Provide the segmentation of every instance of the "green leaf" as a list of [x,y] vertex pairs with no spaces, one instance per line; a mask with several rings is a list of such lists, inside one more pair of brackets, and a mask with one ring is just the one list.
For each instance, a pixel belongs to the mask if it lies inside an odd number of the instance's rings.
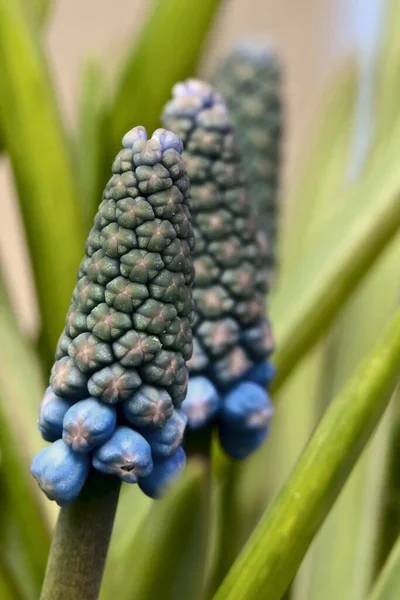
[[45,340],[48,347],[54,348],[62,328],[78,266],[82,256],[84,240],[82,218],[80,211],[68,143],[61,124],[54,93],[38,36],[26,13],[22,0],[0,0],[0,126],[11,161],[19,196],[36,284],[43,323]]
[[0,598],[3,600],[22,600],[23,597],[14,578],[2,556],[0,556]]
[[112,151],[118,151],[122,137],[127,130],[139,124],[145,126],[150,131],[160,126],[160,113],[165,103],[170,97],[172,87],[176,82],[194,75],[199,59],[200,52],[213,19],[222,0],[203,0],[199,2],[183,2],[179,0],[154,0],[148,19],[141,31],[139,38],[130,51],[123,69],[111,108],[111,127]]
[[322,110],[316,119],[315,124],[307,135],[307,139],[311,139],[311,143],[307,143],[309,148],[304,161],[288,192],[282,238],[282,277],[297,265],[300,259],[311,246],[320,228],[321,221],[326,218],[326,211],[330,212],[335,204],[332,200],[332,196],[339,193],[343,188],[349,162],[355,109],[358,69],[353,59],[341,65],[324,94]]
[[400,585],[400,536],[396,542],[383,568],[382,569],[370,595],[368,596],[368,600],[398,600]]
[[205,462],[194,459],[189,462],[184,476],[163,500],[154,502],[148,514],[130,545],[125,551],[124,564],[119,566],[118,586],[108,598],[118,598],[118,600],[144,600],[158,597],[162,591],[162,597],[166,600],[179,600],[186,598],[194,600],[202,598],[208,546],[209,493],[208,482],[209,473]]
[[52,4],[52,0],[24,0],[25,4],[30,7],[35,18],[40,26],[45,26]]
[[0,346],[0,447],[1,459],[0,480],[7,499],[8,519],[15,519],[32,580],[33,591],[39,592],[46,564],[49,545],[48,521],[45,517],[43,498],[29,473],[29,464],[34,453],[44,445],[36,428],[37,410],[43,391],[40,366],[32,351],[16,329],[13,320],[6,309],[0,306],[0,326],[2,342]]
[[306,351],[316,344],[377,258],[394,237],[400,225],[400,173],[397,167],[400,136],[400,123],[398,123],[384,151],[379,155],[363,178],[343,192],[345,196],[337,205],[337,212],[321,230],[319,239],[289,279],[284,280],[281,288],[273,299],[271,318],[274,323],[278,347],[275,357],[278,373],[274,386],[275,391],[283,383]]
[[381,50],[381,55],[376,73],[376,100],[377,134],[378,146],[385,141],[390,134],[394,123],[398,115],[398,107],[396,99],[400,90],[400,83],[398,75],[400,66],[400,42],[398,34],[398,29],[400,21],[400,0],[388,0],[385,4],[385,27]]
[[291,582],[315,534],[331,508],[354,465],[388,404],[389,398],[400,372],[400,310],[376,346],[329,408],[284,487],[260,522],[245,548],[235,563],[215,596],[215,600],[259,600],[279,600]]
[[106,106],[105,93],[105,77],[101,64],[93,58],[86,62],[82,75],[78,113],[78,121],[76,145],[81,194],[83,204],[82,208],[87,226],[90,227],[98,206],[102,191],[100,185],[104,174],[101,173],[102,165],[102,150],[101,146],[104,134]]

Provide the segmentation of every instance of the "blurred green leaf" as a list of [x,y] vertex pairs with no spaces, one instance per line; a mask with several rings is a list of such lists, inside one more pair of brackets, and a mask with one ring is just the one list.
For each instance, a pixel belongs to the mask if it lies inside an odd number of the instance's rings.
[[323,96],[321,110],[306,137],[312,141],[308,144],[309,150],[288,192],[288,196],[285,202],[286,209],[281,242],[282,250],[282,277],[297,265],[300,259],[312,245],[320,228],[321,219],[326,217],[326,212],[330,213],[335,203],[335,195],[343,189],[349,162],[355,110],[358,71],[356,63],[353,58],[341,65]]
[[274,323],[278,347],[275,357],[278,373],[274,385],[275,390],[284,382],[302,356],[318,341],[380,254],[394,237],[400,225],[400,171],[396,168],[400,149],[400,123],[397,124],[385,149],[360,180],[345,191],[342,200],[337,203],[335,213],[330,220],[321,230],[318,242],[310,250],[289,279],[285,280],[273,300],[271,318]]
[[39,24],[41,26],[45,25],[52,5],[52,0],[23,0],[31,9],[35,18]]
[[106,164],[110,164],[110,160],[119,149],[121,139],[125,132],[137,125],[143,125],[151,132],[160,125],[160,117],[163,106],[170,97],[173,85],[181,80],[194,75],[203,45],[213,19],[223,0],[203,0],[199,2],[183,2],[179,0],[153,0],[147,21],[140,31],[139,39],[133,43],[121,72],[116,91],[110,107],[110,139],[105,150],[111,153],[105,157]]
[[48,347],[54,349],[63,325],[78,265],[82,257],[84,239],[82,223],[68,143],[61,124],[54,93],[41,47],[36,34],[21,0],[0,0],[0,125],[11,160],[27,236],[43,322],[44,335]]
[[209,499],[208,470],[205,462],[194,459],[189,462],[184,476],[170,491],[163,500],[153,502],[152,506],[131,544],[125,551],[124,565],[114,566],[120,570],[119,585],[107,598],[118,598],[118,600],[144,600],[161,596],[167,600],[179,600],[186,598],[193,600],[202,598],[207,555],[208,539]]
[[[373,566],[377,558],[378,546],[377,542],[381,512],[391,426],[393,421],[392,414],[388,414],[383,421],[374,439],[352,474],[336,505],[323,527],[311,551],[311,559],[309,583],[303,594],[295,599],[317,600],[320,596],[321,586],[325,589],[324,600],[361,600],[365,599],[373,577]],[[398,264],[400,246],[399,235],[368,275],[360,290],[351,298],[350,303],[340,321],[341,331],[337,343],[337,353],[332,369],[334,376],[334,391],[340,389],[364,355],[369,351],[397,308],[399,295]]]
[[0,596],[1,600],[22,600],[23,597],[7,565],[0,553]]
[[80,92],[80,98],[78,110],[78,121],[76,145],[76,154],[78,161],[78,165],[83,212],[85,217],[87,227],[91,227],[93,218],[98,206],[102,191],[100,184],[104,176],[102,172],[102,150],[101,146],[104,135],[105,117],[106,110],[105,77],[102,67],[98,60],[92,58],[87,60],[82,74]]
[[[398,106],[396,99],[400,90],[399,70],[400,68],[400,40],[398,34],[398,29],[400,21],[400,0],[387,0],[385,3],[385,26],[378,67],[376,71],[376,98],[377,138],[378,142],[386,143],[385,141],[390,134],[394,123],[398,115]],[[375,148],[379,150],[377,143]]]
[[368,600],[398,600],[400,587],[400,538],[399,536],[377,580],[371,593],[368,597]]
[[272,505],[266,512],[248,543],[215,596],[215,600],[259,600],[279,600],[295,574],[312,539],[334,503],[345,481],[388,404],[391,392],[400,372],[400,310],[378,343],[328,410],[303,453],[284,487]]
[[49,546],[49,533],[44,511],[43,498],[29,473],[29,463],[33,455],[43,444],[39,433],[36,428],[37,410],[43,391],[40,366],[29,346],[16,329],[12,318],[6,308],[0,306],[0,329],[2,342],[0,346],[0,448],[1,458],[0,479],[8,501],[8,519],[15,519],[32,578],[34,591],[39,592],[46,563]]
[[375,566],[379,570],[387,560],[388,556],[396,541],[398,533],[400,530],[400,471],[398,467],[399,463],[400,449],[400,387],[398,386],[393,399],[394,408],[391,425],[391,432],[389,454],[387,462],[385,487],[383,491],[384,499],[384,504],[380,520],[379,556]]
[[109,598],[118,597],[119,591],[131,566],[131,547],[134,542],[135,536],[141,524],[148,514],[152,505],[153,501],[142,493],[138,486],[130,486],[122,486],[109,550],[107,560],[100,596],[102,600],[105,600]]

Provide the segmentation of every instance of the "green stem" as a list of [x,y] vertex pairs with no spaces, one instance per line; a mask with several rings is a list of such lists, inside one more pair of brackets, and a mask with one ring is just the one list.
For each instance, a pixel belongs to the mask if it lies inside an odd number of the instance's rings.
[[381,571],[377,580],[369,597],[369,600],[397,600],[399,595],[400,583],[400,536],[396,542],[384,566]]
[[389,402],[391,392],[399,375],[400,363],[400,312],[399,310],[381,339],[350,381],[330,406],[283,489],[264,515],[245,548],[235,563],[215,596],[215,600],[255,600],[261,597],[265,600],[279,600],[291,582],[313,538],[327,515]]
[[309,252],[287,283],[274,298],[272,315],[278,346],[274,359],[279,371],[273,385],[274,392],[286,381],[296,365],[309,349],[313,347],[326,331],[357,286],[395,235],[400,225],[400,178],[396,170],[397,158],[399,149],[400,127],[396,127],[395,133],[369,174],[346,192],[345,202],[339,204],[344,207],[321,231],[320,240]]
[[79,498],[69,506],[61,509],[53,538],[40,600],[97,600],[99,593],[117,506],[120,488],[120,483],[117,478],[105,475],[92,471]]

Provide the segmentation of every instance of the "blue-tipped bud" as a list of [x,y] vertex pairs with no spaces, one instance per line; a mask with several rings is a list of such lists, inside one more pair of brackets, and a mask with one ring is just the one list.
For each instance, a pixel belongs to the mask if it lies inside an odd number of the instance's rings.
[[154,466],[152,472],[146,477],[141,478],[139,481],[139,486],[146,495],[152,498],[158,498],[163,494],[167,487],[175,481],[184,469],[186,462],[186,456],[182,447],[179,447],[177,451],[172,455],[166,458],[160,459],[154,462]]
[[114,406],[104,404],[94,398],[89,398],[78,402],[71,407],[65,415],[63,425],[63,439],[65,444],[69,446],[76,452],[88,452],[111,437],[116,425],[116,410]]
[[57,440],[56,442],[40,451],[33,459],[31,467],[31,472],[37,481],[42,490],[50,500],[54,500],[59,506],[63,506],[67,505],[77,498],[81,491],[88,475],[90,464],[90,460],[87,454],[78,454],[74,452],[61,440]]
[[153,456],[158,457],[167,457],[172,455],[178,448],[181,444],[183,439],[185,429],[187,422],[187,418],[185,414],[182,410],[175,410],[171,418],[169,418],[161,429],[151,429],[147,428],[142,430],[141,433],[146,439],[150,445]]
[[215,416],[219,406],[219,397],[216,389],[209,379],[203,376],[197,376],[189,379],[187,396],[182,405],[182,409],[186,415],[188,420],[188,426],[193,429],[201,427]]
[[240,429],[235,427],[231,427],[222,421],[218,429],[220,442],[226,453],[232,458],[238,460],[244,460],[262,445],[268,434],[268,428],[258,430]]
[[128,427],[121,426],[116,428],[111,438],[96,450],[93,455],[93,466],[98,470],[106,474],[110,474],[115,475],[128,483],[137,483],[139,478],[148,476],[152,472],[153,465],[150,446],[146,440],[138,433]]
[[44,440],[49,442],[53,442],[62,437],[63,422],[64,416],[70,407],[71,406],[71,402],[54,394],[50,386],[46,390],[44,397],[39,407],[38,426]]
[[139,427],[163,427],[165,423],[173,414],[173,406],[171,397],[165,389],[145,385],[140,388],[131,398],[122,404],[122,410],[125,417],[130,424]]
[[276,372],[276,367],[269,361],[261,361],[254,366],[251,370],[246,373],[244,380],[252,382],[257,384],[263,387],[267,387],[275,376]]
[[238,428],[241,430],[263,430],[268,426],[273,414],[273,407],[270,399],[264,388],[252,382],[243,382],[238,385],[224,397],[221,405],[220,416],[221,421],[225,423],[231,428]]

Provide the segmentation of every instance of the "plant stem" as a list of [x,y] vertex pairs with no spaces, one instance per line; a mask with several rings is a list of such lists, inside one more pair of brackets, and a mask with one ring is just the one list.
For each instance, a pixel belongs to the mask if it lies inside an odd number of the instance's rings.
[[213,600],[254,600],[261,597],[265,600],[279,600],[291,582],[314,536],[329,512],[360,454],[388,404],[391,392],[399,376],[400,362],[400,309],[380,340],[349,382],[332,403],[292,472],[286,484],[271,506],[265,513],[246,546],[234,564],[215,596]]
[[79,498],[69,506],[61,509],[53,539],[40,600],[97,600],[99,592],[116,511],[120,488],[120,482],[116,477],[108,476],[92,471]]

